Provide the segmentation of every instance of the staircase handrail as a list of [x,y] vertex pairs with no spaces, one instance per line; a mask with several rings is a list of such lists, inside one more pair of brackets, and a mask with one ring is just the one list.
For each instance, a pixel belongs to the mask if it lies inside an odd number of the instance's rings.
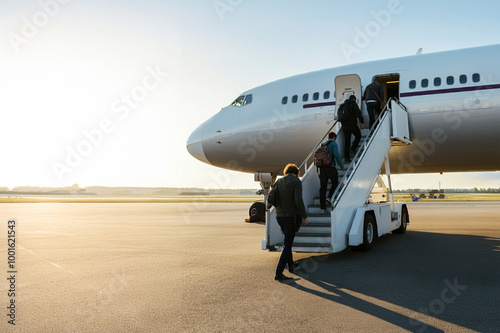
[[308,164],[306,163],[316,150],[322,143],[328,135],[338,123],[338,120],[335,120],[334,124],[330,127],[319,141],[315,146],[310,152],[302,163],[299,168],[299,170],[303,170],[301,169]]
[[[393,97],[391,97],[388,102],[389,104],[389,101],[393,100],[406,112],[408,112],[406,106],[400,102],[397,98]],[[386,103],[386,107],[387,109],[387,105]]]
[[[380,126],[377,125],[382,122],[387,116],[388,112],[390,103],[393,99],[395,101],[406,110],[406,107],[400,103],[398,99],[391,97],[387,102],[384,108],[381,112],[382,116],[377,118],[373,125],[368,135],[363,144],[365,147],[365,149],[359,149],[349,165],[346,170],[343,177],[331,198],[332,206],[332,211],[336,207],[340,199],[348,186],[347,186],[354,174],[356,170],[354,168],[360,163],[355,163],[360,156],[366,153],[366,148],[369,147],[375,136],[375,133],[379,130]],[[348,173],[352,170],[354,171],[350,174]]]

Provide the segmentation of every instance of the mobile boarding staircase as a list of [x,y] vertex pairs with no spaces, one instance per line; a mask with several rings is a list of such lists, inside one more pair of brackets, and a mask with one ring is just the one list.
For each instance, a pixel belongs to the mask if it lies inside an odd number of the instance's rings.
[[[310,153],[301,167],[305,166],[306,172],[302,178],[304,202],[308,212],[308,225],[302,225],[294,240],[293,252],[309,252],[332,253],[339,252],[351,246],[369,250],[372,246],[375,238],[389,232],[404,233],[409,222],[408,211],[404,204],[394,203],[390,181],[390,169],[388,155],[392,146],[411,144],[409,130],[407,109],[396,99],[390,98],[371,130],[365,130],[357,152],[345,172],[339,171],[339,184],[331,200],[331,206],[326,214],[321,214],[319,199],[320,184],[316,166],[312,163],[307,168],[307,162],[335,125],[338,133],[337,143],[342,156],[344,140],[339,124],[335,123]],[[283,246],[283,236],[276,220],[275,207],[266,211],[266,238],[262,242],[262,249],[277,250]],[[389,201],[375,202],[369,200],[375,184],[381,182],[380,174],[382,166],[385,166],[385,172],[388,176],[388,189],[383,196],[388,196]]]

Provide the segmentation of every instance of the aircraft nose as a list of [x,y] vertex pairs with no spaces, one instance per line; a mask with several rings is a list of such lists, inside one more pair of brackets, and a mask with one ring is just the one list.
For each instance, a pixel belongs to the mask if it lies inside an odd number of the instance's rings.
[[186,146],[188,151],[192,156],[201,161],[205,163],[210,164],[210,163],[206,157],[203,149],[202,142],[203,136],[202,138],[202,133],[203,125],[201,125],[193,131],[189,137]]

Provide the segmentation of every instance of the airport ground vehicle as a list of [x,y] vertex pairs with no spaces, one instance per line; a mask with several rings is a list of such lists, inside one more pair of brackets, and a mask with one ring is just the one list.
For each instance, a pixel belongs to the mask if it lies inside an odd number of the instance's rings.
[[[339,135],[338,139],[339,147],[343,147],[343,138],[339,123],[335,123],[305,160],[302,166],[306,171],[302,178],[303,186],[303,198],[308,210],[309,220],[308,225],[302,226],[295,238],[293,250],[297,252],[339,252],[350,246],[367,250],[371,249],[376,238],[390,232],[404,233],[409,222],[408,207],[402,203],[395,203],[393,198],[390,179],[390,168],[388,156],[391,146],[412,144],[409,135],[408,116],[405,107],[396,99],[391,98],[387,103],[381,115],[371,130],[363,130],[363,138],[356,154],[346,171],[339,173],[339,185],[331,199],[331,208],[326,215],[321,213],[319,201],[319,181],[316,168],[312,163],[307,167],[313,153],[329,132],[335,128]],[[275,207],[266,210],[266,237],[262,242],[262,249],[277,250],[282,246],[282,234],[276,220]],[[268,188],[272,183],[271,174],[258,174],[255,179],[261,180],[264,188]],[[388,177],[388,188],[384,183],[380,175],[382,170]]]

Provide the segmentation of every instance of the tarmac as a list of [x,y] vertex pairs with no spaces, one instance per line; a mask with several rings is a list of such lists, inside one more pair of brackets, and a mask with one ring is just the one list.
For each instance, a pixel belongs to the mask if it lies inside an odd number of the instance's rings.
[[[1,314],[0,331],[7,332],[404,332],[500,332],[500,202],[418,202],[408,204],[410,221],[406,234],[380,236],[370,252],[346,250],[336,254],[294,253],[294,259],[300,261],[302,268],[292,275],[293,281],[285,283],[274,281],[274,272],[280,253],[260,250],[265,233],[263,223],[244,223],[250,204],[246,203],[82,203],[0,204],[3,226],[0,235],[1,256],[0,289]],[[15,232],[15,249],[8,241],[9,230]]]

